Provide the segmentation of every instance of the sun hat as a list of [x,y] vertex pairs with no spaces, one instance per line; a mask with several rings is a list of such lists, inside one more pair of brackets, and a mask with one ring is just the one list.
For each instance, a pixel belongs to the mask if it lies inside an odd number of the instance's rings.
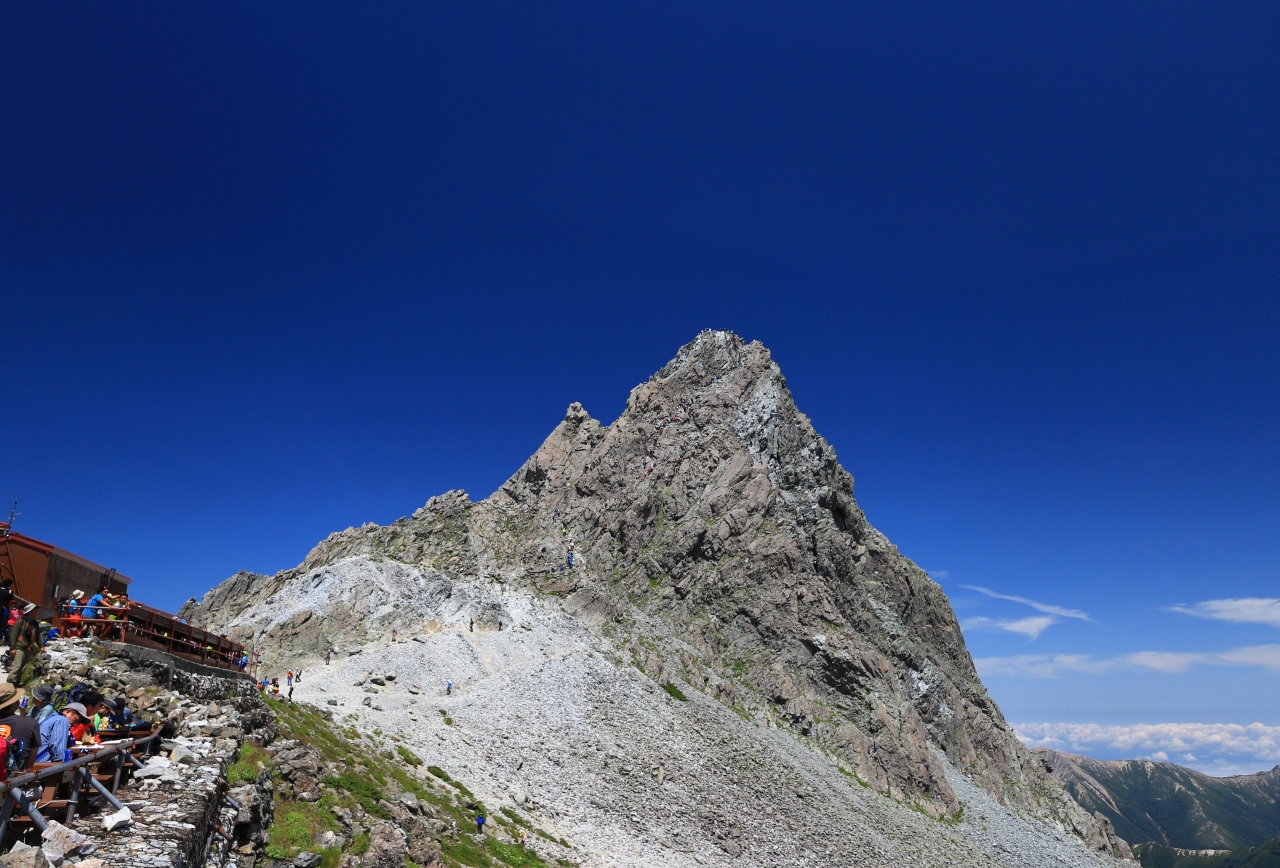
[[54,687],[47,685],[42,685],[35,688],[31,691],[31,695],[38,701],[43,704],[47,704],[52,701],[54,694]]
[[10,683],[0,684],[0,710],[3,710],[17,703],[26,695],[26,691],[20,688],[16,688]]
[[28,614],[37,608],[37,605],[33,603],[30,603],[25,606],[23,610],[23,614]]
[[85,593],[81,590],[77,589],[71,593],[71,597],[75,599],[79,599],[83,597]]
[[72,702],[63,707],[63,711],[70,710],[75,712],[83,719],[87,720],[91,717],[88,711],[83,704],[76,702]]

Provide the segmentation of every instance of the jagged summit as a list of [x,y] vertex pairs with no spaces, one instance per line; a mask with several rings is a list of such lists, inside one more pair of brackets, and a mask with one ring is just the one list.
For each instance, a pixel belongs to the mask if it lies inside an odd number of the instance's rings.
[[[766,348],[725,331],[703,331],[647,381],[632,389],[621,416],[604,426],[575,402],[534,454],[491,496],[476,504],[460,491],[433,497],[418,512],[387,527],[367,526],[332,535],[315,548],[300,567],[271,578],[237,575],[188,608],[186,613],[279,654],[317,653],[367,639],[392,625],[414,630],[414,613],[396,604],[398,583],[429,594],[434,583],[475,576],[555,599],[657,682],[688,685],[766,725],[792,730],[876,789],[942,816],[960,808],[942,756],[996,798],[1114,848],[1103,829],[1047,779],[1046,768],[1020,745],[976,674],[945,592],[870,524],[854,499],[853,479],[793,400],[782,373]],[[329,613],[314,591],[304,620],[252,607],[293,587],[325,586],[334,564],[359,556],[390,559],[416,575],[326,591],[347,600],[359,617]],[[482,618],[502,618],[490,600]]]

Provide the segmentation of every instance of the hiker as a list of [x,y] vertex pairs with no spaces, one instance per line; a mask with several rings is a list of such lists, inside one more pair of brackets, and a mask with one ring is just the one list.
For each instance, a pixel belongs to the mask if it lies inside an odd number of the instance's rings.
[[474,632],[474,621],[473,619],[469,619],[469,632]]
[[64,710],[70,709],[76,714],[78,719],[69,718],[72,742],[82,744],[94,744],[98,739],[93,731],[92,720],[93,715],[89,708],[82,703],[68,703]]
[[291,688],[293,684],[294,676],[291,670],[286,673],[286,686]]
[[[71,731],[72,718],[80,719],[74,707],[78,704],[72,703],[60,713],[51,713],[39,723],[40,745],[35,757],[35,762],[49,762],[60,763],[69,759],[68,750],[72,740]],[[48,704],[47,708],[53,708]]]
[[332,647],[326,651],[326,657],[325,659],[326,665],[331,665],[331,662],[333,651]]
[[391,632],[391,639],[392,643],[396,643],[398,636],[398,630],[394,627]]
[[112,700],[105,700],[108,718],[107,725],[110,729],[128,731],[132,729],[135,719],[127,704],[126,697],[120,696]]
[[79,695],[79,701],[87,710],[89,719],[95,735],[99,729],[105,729],[107,725],[107,715],[108,709],[106,704],[105,697],[102,693],[92,690],[87,690]]
[[280,692],[280,688],[278,676],[271,679],[271,689],[273,695],[278,696]]
[[92,729],[91,714],[84,704],[77,702],[67,703],[63,710],[70,724],[70,738],[71,744],[92,744],[97,740]]
[[526,831],[523,829],[521,829],[519,835],[519,845],[521,849],[526,849]]
[[295,684],[299,684],[301,681],[302,670],[300,669],[295,672],[294,678]]
[[[86,620],[96,620],[99,616],[99,609],[103,602],[103,595],[100,593],[94,595],[84,603],[82,611],[82,617]],[[89,635],[93,635],[94,624],[89,626]]]
[[[13,579],[4,579],[0,584],[0,611],[9,611],[12,606],[15,596],[12,590]],[[2,639],[7,646],[7,630],[6,634]]]
[[288,687],[287,698],[289,702],[293,702],[292,698],[294,690],[294,687],[291,683]]
[[53,706],[54,688],[48,685],[42,685],[31,691],[32,704],[27,714],[35,723],[40,724],[49,717],[55,715],[56,711]]
[[16,758],[9,758],[9,768],[27,769],[34,760],[40,743],[40,730],[38,725],[19,711],[19,705],[27,695],[25,691],[10,684],[0,685],[0,739],[15,738],[19,740],[21,753]]
[[65,602],[66,612],[64,619],[66,623],[66,636],[71,637],[77,637],[81,636],[82,612],[82,600],[84,596],[83,590],[75,589]]
[[9,670],[9,682],[16,686],[20,686],[22,682],[22,674],[25,667],[40,651],[37,622],[30,615],[37,608],[34,603],[29,603],[25,607],[21,616],[9,630],[9,641],[12,651],[12,660]]
[[477,835],[483,835],[483,827],[485,822],[485,818],[482,814],[478,814],[476,818],[477,831]]
[[502,621],[499,620],[497,626],[498,631],[502,631],[503,627]]
[[452,682],[450,679],[446,684],[446,696],[451,695],[452,686]]

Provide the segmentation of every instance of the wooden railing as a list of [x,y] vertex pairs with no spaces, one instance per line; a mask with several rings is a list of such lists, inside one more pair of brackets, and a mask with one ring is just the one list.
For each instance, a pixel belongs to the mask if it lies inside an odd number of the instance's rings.
[[83,605],[77,606],[73,613],[65,602],[60,604],[58,614],[63,635],[70,635],[72,631],[79,631],[79,635],[92,635],[100,639],[119,641],[164,651],[205,665],[239,671],[241,659],[245,656],[244,648],[237,643],[184,622],[170,614],[131,600],[127,608],[95,607],[96,618],[88,618],[74,614],[83,611]]

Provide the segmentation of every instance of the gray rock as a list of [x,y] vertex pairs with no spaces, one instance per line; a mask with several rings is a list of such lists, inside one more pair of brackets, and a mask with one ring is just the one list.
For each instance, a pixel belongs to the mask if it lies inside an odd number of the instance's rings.
[[420,809],[420,804],[419,800],[415,794],[406,790],[398,796],[398,801],[413,813],[418,813]]
[[371,826],[369,834],[369,846],[361,860],[361,868],[404,868],[405,858],[408,854],[408,845],[405,833],[394,823],[380,822]]
[[21,842],[17,842],[7,855],[0,857],[0,868],[48,868],[50,863],[42,849],[26,845]]
[[102,816],[102,824],[105,831],[110,832],[122,827],[131,823],[133,817],[132,812],[128,807],[124,807],[119,810]]
[[319,854],[312,852],[300,852],[292,861],[293,868],[318,868],[324,858]]

